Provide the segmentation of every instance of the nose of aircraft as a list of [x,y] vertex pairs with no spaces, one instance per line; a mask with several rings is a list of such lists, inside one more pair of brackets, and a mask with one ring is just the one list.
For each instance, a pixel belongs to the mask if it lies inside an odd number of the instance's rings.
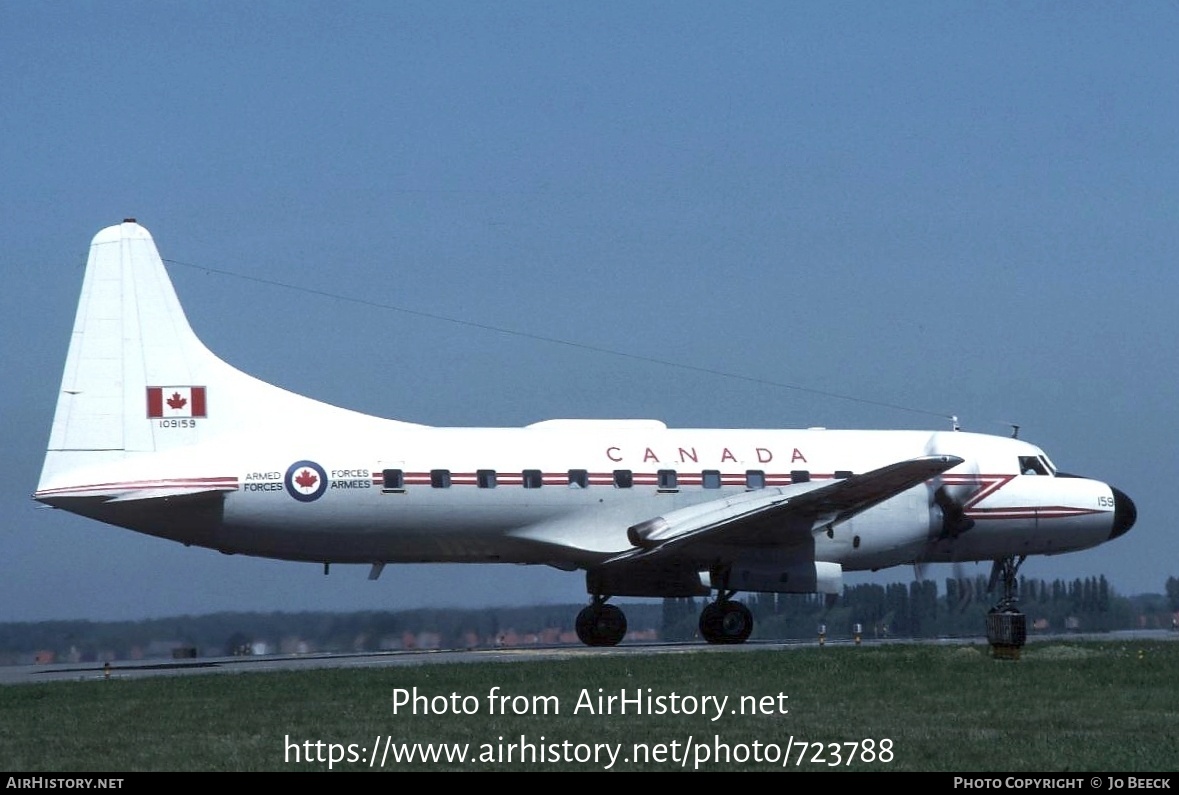
[[1129,531],[1136,521],[1137,511],[1135,504],[1125,493],[1116,488],[1111,487],[1115,503],[1114,516],[1110,539],[1117,538]]

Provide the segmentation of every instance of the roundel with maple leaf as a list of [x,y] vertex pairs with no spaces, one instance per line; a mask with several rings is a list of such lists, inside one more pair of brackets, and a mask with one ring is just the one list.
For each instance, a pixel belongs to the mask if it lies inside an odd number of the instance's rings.
[[294,462],[287,470],[284,478],[284,482],[287,492],[294,498],[302,502],[310,502],[316,500],[323,495],[327,488],[328,482],[325,470],[316,462],[308,460]]

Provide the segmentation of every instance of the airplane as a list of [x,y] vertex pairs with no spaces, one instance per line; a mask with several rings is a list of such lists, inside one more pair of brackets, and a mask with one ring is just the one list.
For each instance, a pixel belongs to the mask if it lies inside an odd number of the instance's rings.
[[150,233],[132,218],[99,231],[92,241],[43,468],[33,498],[41,503],[124,528],[221,552],[309,562],[369,565],[372,580],[391,562],[516,563],[584,572],[589,603],[575,617],[576,634],[588,646],[615,646],[627,633],[625,616],[612,597],[709,597],[699,620],[701,638],[712,644],[743,643],[754,629],[753,615],[735,596],[741,592],[839,594],[844,572],[943,562],[990,561],[1010,596],[1018,566],[1030,555],[1051,555],[1089,548],[1125,534],[1136,523],[1137,509],[1127,494],[1100,481],[1061,473],[1041,449],[1023,440],[954,430],[678,429],[650,419],[552,419],[517,428],[436,427],[367,415],[323,403],[261,381],[232,367],[206,348],[191,328]]

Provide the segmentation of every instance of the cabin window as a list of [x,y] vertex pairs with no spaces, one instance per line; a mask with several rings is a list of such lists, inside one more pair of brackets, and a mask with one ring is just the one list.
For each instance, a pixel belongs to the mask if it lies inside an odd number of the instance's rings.
[[764,489],[765,485],[765,473],[761,470],[747,470],[745,474],[746,488],[752,490]]
[[853,472],[849,470],[836,470],[834,474],[834,479],[846,479],[852,477]]
[[568,482],[569,488],[587,488],[589,484],[588,481],[588,474],[587,470],[581,469],[573,469],[568,471]]
[[495,470],[481,469],[476,472],[477,487],[486,489],[495,488],[497,482]]
[[524,487],[529,489],[540,488],[543,484],[543,476],[541,470],[524,470],[522,474],[522,482]]
[[664,492],[673,492],[678,490],[677,483],[677,471],[669,469],[658,470],[658,490]]
[[451,474],[449,470],[445,469],[435,469],[430,471],[431,484],[432,488],[449,488],[451,484]]
[[705,470],[702,474],[702,486],[707,489],[718,489],[721,485],[721,473],[717,470]]
[[792,483],[805,483],[810,481],[810,473],[806,470],[792,470],[790,474]]
[[626,489],[633,487],[633,474],[631,470],[626,469],[624,470],[614,470],[613,475],[613,480],[615,488]]
[[382,490],[392,492],[401,492],[405,490],[404,485],[404,472],[400,469],[384,469],[382,472]]

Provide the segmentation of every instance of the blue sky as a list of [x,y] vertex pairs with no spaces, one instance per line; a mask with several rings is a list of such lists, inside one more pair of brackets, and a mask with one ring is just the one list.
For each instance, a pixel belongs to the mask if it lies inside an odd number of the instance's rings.
[[[29,498],[40,469],[89,241],[100,228],[134,215],[154,234],[170,269],[193,326],[215,352],[243,370],[318,399],[385,416],[441,425],[518,425],[553,417],[651,417],[687,427],[947,428],[952,413],[970,430],[1005,434],[1013,421],[1063,469],[1109,481],[1135,498],[1141,518],[1129,535],[1091,552],[1029,561],[1022,573],[1048,579],[1105,574],[1121,593],[1160,591],[1179,566],[1169,498],[1179,477],[1175,399],[1179,284],[1179,8],[1173,4],[573,3],[0,3],[0,205],[6,214],[0,318],[2,442],[10,473],[0,486],[0,621],[72,618],[118,619],[230,610],[342,610],[583,600],[582,576],[522,567],[391,567],[373,584],[366,570],[224,557],[37,507]],[[813,390],[801,391],[464,326],[372,305],[378,304]]]

